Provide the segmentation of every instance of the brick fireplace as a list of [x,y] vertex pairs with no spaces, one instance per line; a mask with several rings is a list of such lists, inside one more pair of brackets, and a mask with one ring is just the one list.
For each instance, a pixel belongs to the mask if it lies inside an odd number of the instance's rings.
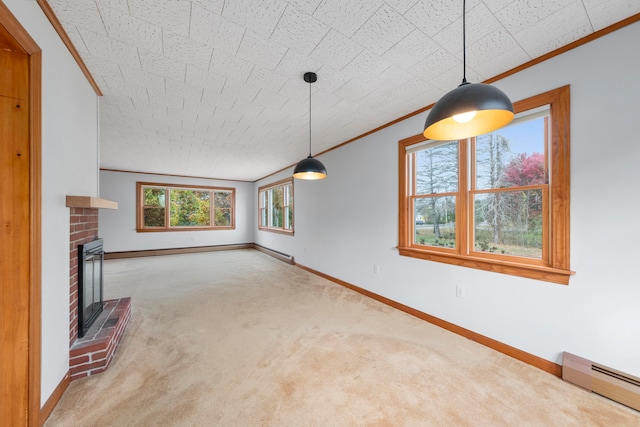
[[70,316],[70,329],[69,333],[70,345],[78,339],[78,304],[79,300],[78,281],[79,272],[78,269],[79,263],[78,246],[95,240],[98,236],[98,208],[93,208],[71,207],[70,210],[70,300],[69,304]]
[[78,251],[78,246],[94,241],[98,238],[98,219],[99,209],[117,209],[117,203],[110,201],[91,197],[73,196],[67,196],[67,205],[70,209],[70,275],[69,328],[70,366],[71,380],[99,373],[107,369],[115,353],[131,315],[131,304],[130,297],[104,301],[103,310],[82,338],[78,338],[79,294],[79,267],[81,263]]

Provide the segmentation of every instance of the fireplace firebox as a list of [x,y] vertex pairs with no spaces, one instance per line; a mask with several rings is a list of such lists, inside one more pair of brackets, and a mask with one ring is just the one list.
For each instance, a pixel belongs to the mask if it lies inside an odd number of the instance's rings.
[[79,263],[78,274],[78,336],[82,338],[103,309],[103,266],[104,260],[103,239],[97,239],[84,244],[78,245],[78,259]]

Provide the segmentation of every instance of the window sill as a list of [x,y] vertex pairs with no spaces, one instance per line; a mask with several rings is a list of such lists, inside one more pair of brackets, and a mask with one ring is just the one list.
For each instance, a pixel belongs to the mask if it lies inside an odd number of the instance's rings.
[[258,227],[258,230],[261,231],[271,232],[288,235],[294,235],[294,231],[292,230],[286,230],[273,228],[263,227]]
[[572,271],[557,269],[545,266],[524,264],[515,262],[501,261],[469,256],[464,256],[456,254],[450,254],[406,247],[398,247],[400,255],[432,261],[472,268],[504,274],[544,281],[559,284],[568,285],[570,277],[576,273]]

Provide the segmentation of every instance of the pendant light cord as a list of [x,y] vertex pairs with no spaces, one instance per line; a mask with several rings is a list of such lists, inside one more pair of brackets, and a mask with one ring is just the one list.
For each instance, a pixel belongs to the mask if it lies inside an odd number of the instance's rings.
[[466,0],[463,0],[463,77],[462,84],[466,84],[467,83],[466,76]]
[[309,82],[309,157],[311,157],[311,82]]

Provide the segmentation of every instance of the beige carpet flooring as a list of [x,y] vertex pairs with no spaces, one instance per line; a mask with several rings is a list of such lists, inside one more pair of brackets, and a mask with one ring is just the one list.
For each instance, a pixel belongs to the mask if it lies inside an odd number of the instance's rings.
[[105,298],[132,296],[132,318],[110,368],[104,373],[72,382],[45,425],[49,427],[66,426],[608,426],[640,426],[640,413],[578,388],[544,372],[252,249],[107,261],[105,268]]

